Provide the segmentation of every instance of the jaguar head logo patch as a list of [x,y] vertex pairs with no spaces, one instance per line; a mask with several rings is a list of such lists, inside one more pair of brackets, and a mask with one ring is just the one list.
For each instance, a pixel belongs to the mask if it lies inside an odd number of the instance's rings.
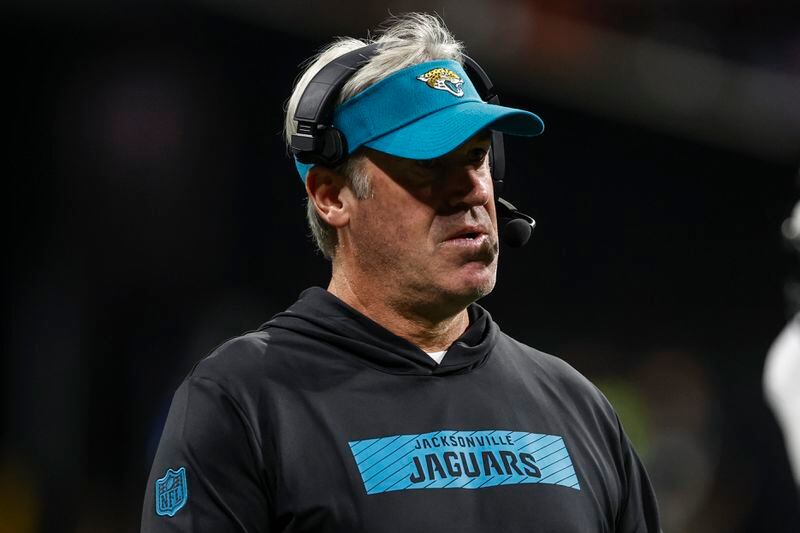
[[464,94],[462,87],[464,80],[460,78],[458,74],[448,68],[439,67],[428,71],[415,79],[426,83],[430,87],[434,89],[446,91],[457,97],[462,97]]
[[155,494],[155,500],[156,514],[160,516],[167,516],[172,517],[185,505],[188,498],[186,471],[185,467],[181,467],[177,470],[168,469],[164,476],[156,481]]

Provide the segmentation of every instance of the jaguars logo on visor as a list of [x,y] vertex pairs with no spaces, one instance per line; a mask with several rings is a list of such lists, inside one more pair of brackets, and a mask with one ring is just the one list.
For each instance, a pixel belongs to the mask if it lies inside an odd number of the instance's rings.
[[434,89],[447,91],[457,97],[462,97],[464,94],[462,87],[464,81],[452,70],[440,67],[432,69],[418,77],[416,79],[426,83],[430,87]]

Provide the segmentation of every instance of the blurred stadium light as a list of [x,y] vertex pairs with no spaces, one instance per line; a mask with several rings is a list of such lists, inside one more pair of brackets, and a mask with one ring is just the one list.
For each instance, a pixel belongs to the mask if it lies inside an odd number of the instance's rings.
[[[392,13],[420,10],[439,12],[456,35],[467,43],[469,51],[509,85],[503,89],[540,97],[582,110],[643,125],[682,137],[707,142],[781,162],[796,161],[800,154],[800,106],[796,105],[800,89],[800,31],[761,35],[797,51],[785,58],[767,48],[761,56],[732,59],[702,48],[719,48],[712,43],[738,38],[734,29],[718,23],[716,30],[680,25],[680,20],[655,4],[637,8],[635,2],[605,0],[591,3],[512,0],[477,0],[426,2],[409,0],[391,3]],[[344,35],[365,36],[364,29],[378,23],[388,15],[387,4],[350,0],[334,3],[317,0],[298,2],[261,2],[257,0],[204,0],[211,8],[243,17],[276,30],[310,36]],[[722,19],[731,9],[746,9],[750,2],[731,4],[707,1],[693,4],[699,18]],[[610,24],[605,12],[626,12],[635,13],[629,19]],[[689,43],[677,43],[661,35],[677,35]],[[687,2],[674,1],[664,3],[687,6]],[[629,31],[619,31],[612,26],[625,26]]]

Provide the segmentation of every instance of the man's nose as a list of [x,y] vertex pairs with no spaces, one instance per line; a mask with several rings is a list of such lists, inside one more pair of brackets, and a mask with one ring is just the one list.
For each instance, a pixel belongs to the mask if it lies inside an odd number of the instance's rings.
[[465,206],[470,208],[487,204],[491,200],[492,190],[492,183],[490,175],[487,168],[460,167],[449,170],[448,181],[450,185],[450,189],[448,197],[451,207],[460,207]]

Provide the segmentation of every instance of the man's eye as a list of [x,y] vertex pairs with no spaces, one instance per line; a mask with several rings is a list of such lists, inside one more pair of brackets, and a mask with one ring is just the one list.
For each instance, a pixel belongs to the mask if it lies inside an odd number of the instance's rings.
[[470,151],[470,161],[472,162],[481,163],[486,157],[488,155],[488,151],[482,148],[476,148]]

